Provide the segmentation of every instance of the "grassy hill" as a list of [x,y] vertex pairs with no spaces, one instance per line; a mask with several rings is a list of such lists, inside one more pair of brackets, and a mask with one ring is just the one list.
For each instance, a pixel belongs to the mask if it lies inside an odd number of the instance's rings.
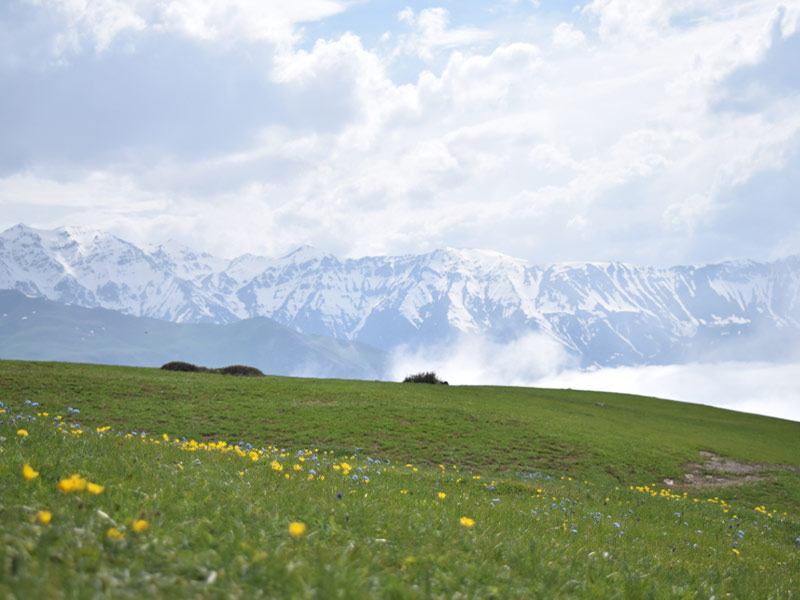
[[[0,476],[0,597],[87,597],[91,596],[246,597],[589,597],[789,597],[800,585],[800,423],[637,396],[573,391],[278,378],[246,378],[105,366],[0,361],[0,438]],[[101,493],[59,491],[57,483],[75,473],[104,487]],[[26,463],[39,474],[28,480],[22,473]],[[51,511],[53,520],[43,524],[40,511]]]

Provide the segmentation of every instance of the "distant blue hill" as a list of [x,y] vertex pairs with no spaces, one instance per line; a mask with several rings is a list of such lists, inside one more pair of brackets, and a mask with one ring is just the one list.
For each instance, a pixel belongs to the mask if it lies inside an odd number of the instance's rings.
[[40,298],[32,298],[14,290],[0,290],[0,359],[46,360],[156,367],[170,361],[179,360],[209,367],[243,364],[259,368],[266,374],[362,379],[380,379],[385,377],[389,354],[363,343],[338,340],[328,337],[301,334],[268,318],[255,318],[224,325],[210,324],[178,324],[151,318],[129,316],[116,311],[67,305]]

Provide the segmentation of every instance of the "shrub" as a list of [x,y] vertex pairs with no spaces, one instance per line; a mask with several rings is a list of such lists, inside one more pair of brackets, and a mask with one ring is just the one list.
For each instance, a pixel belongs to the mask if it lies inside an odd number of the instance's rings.
[[245,376],[264,376],[264,373],[257,368],[243,365],[235,365],[219,368],[208,368],[181,361],[173,361],[163,365],[161,369],[165,370],[187,372],[213,373],[226,375]]
[[187,372],[200,372],[201,368],[193,364],[181,361],[173,361],[165,364],[161,366],[162,370],[176,371]]
[[213,370],[216,372],[224,375],[247,376],[256,376],[263,377],[264,373],[257,368],[243,365],[233,365]]
[[405,383],[420,383],[435,384],[448,385],[448,382],[438,379],[435,372],[422,372],[412,375],[407,376],[403,381]]

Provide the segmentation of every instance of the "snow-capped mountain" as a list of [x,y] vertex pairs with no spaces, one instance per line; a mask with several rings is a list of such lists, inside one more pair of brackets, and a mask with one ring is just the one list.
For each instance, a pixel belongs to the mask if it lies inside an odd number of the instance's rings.
[[768,263],[738,261],[704,266],[663,269],[608,262],[571,263],[540,266],[490,251],[445,249],[427,254],[342,260],[307,246],[279,259],[246,255],[227,261],[171,243],[143,249],[106,233],[68,226],[47,232],[18,225],[0,234],[0,289],[15,289],[30,295],[87,307],[104,307],[128,314],[189,323],[228,323],[261,315],[302,332],[360,341],[388,350],[444,343],[461,335],[485,336],[495,342],[510,341],[535,331],[558,342],[585,365],[654,364],[713,358],[777,359],[795,347],[800,331],[800,255]]

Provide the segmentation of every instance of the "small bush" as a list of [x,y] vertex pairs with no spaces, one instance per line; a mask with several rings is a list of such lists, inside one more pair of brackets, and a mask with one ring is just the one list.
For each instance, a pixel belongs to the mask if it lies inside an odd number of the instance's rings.
[[161,366],[162,370],[176,371],[187,372],[199,372],[203,369],[193,364],[181,361],[173,361],[165,364]]
[[263,377],[264,373],[258,369],[253,367],[241,365],[233,365],[213,370],[216,372],[224,375],[247,376],[258,376]]
[[420,383],[435,384],[448,385],[448,382],[438,379],[435,372],[422,372],[412,375],[407,376],[403,381],[405,383]]

